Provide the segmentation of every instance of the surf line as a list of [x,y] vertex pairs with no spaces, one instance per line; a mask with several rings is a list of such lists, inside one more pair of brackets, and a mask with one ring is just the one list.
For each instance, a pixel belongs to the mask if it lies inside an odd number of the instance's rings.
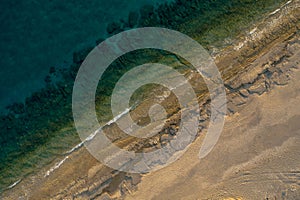
[[108,126],[115,122],[123,116],[129,113],[132,109],[136,107],[136,105],[135,105],[131,107],[126,109],[121,113],[108,122],[102,127],[100,128],[90,135],[84,140],[75,146],[70,150],[63,154],[67,156],[62,159],[62,160],[58,162],[45,173],[44,177],[48,177],[51,173],[57,169],[68,159],[69,159],[69,155],[83,146],[84,144],[85,143],[92,140],[97,134],[100,129],[106,126]]
[[[44,176],[45,177],[49,176],[52,172],[59,168],[69,157],[69,155],[83,146],[86,142],[90,141],[97,135],[98,131],[104,127],[111,125],[113,123],[114,123],[128,113],[136,108],[140,103],[141,102],[135,102],[131,107],[127,108],[122,112],[109,121],[104,125],[91,134],[85,139],[81,142],[75,146],[70,150],[65,152],[66,153],[62,154],[67,156],[59,162],[58,162],[52,167],[48,170]],[[192,78],[190,77],[185,81],[172,88],[169,88],[171,91],[176,89],[186,84]]]
[[11,189],[21,182],[23,180],[21,179],[18,180],[9,186],[8,185],[7,189]]

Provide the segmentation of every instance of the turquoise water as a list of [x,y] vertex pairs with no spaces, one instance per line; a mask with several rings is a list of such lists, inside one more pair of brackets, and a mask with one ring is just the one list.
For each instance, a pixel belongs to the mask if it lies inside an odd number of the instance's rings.
[[1,68],[0,73],[0,92],[1,96],[0,101],[0,112],[7,105],[12,102],[23,101],[33,92],[45,86],[44,79],[51,67],[66,67],[70,65],[74,49],[80,49],[85,46],[94,45],[96,40],[106,36],[106,25],[110,22],[122,19],[127,20],[128,13],[131,11],[138,11],[140,7],[147,4],[154,5],[168,1],[166,0],[112,0],[108,1],[104,0],[79,0],[75,1],[65,0],[2,0],[0,4],[1,8],[0,18],[1,22],[0,41],[0,51],[1,55],[0,64]]
[[[146,3],[156,4],[158,1],[147,0],[143,1],[123,1],[119,0],[105,1],[88,0],[84,1],[54,1],[26,1],[21,2],[7,1],[1,1],[2,5],[8,8],[1,14],[1,20],[5,31],[0,33],[1,43],[0,51],[3,56],[0,73],[2,78],[0,83],[1,105],[25,99],[24,103],[15,104],[10,107],[8,115],[0,117],[0,142],[1,146],[0,163],[0,190],[29,174],[33,173],[47,165],[55,159],[64,157],[66,152],[80,141],[74,129],[71,108],[71,96],[73,82],[80,64],[89,51],[94,47],[98,39],[107,37],[106,26],[110,22],[122,19],[121,25],[127,27],[114,29],[112,34],[128,28],[128,13],[133,10],[137,10]],[[161,26],[176,29],[196,37],[203,45],[210,45],[220,42],[229,37],[233,37],[260,17],[263,17],[263,13],[270,11],[284,1],[276,0],[263,1],[247,0],[243,1],[235,0],[224,0],[206,1],[196,0],[186,1],[178,0],[168,6],[164,5],[155,10],[148,6],[142,8],[138,24],[134,26]],[[113,85],[113,81],[125,70],[116,71],[112,70],[106,74],[106,87],[99,89],[97,98],[102,104],[99,113],[105,120],[109,120],[108,110],[109,92]],[[145,56],[140,56],[132,59],[142,61]],[[47,74],[49,76],[46,84],[44,79]],[[51,66],[56,67],[49,72]],[[117,70],[120,63],[116,62]],[[189,23],[194,23],[190,27]]]
[[[57,88],[63,88],[60,86],[70,82],[67,70],[73,61],[73,52],[95,46],[97,40],[108,36],[106,28],[109,23],[120,20],[127,21],[129,12],[138,12],[143,5],[151,5],[156,6],[160,3],[168,2],[171,0],[109,0],[79,0],[75,1],[45,0],[2,0],[0,4],[2,9],[0,15],[1,24],[0,41],[0,50],[1,56],[0,67],[0,113],[6,113],[5,106],[17,102],[26,102],[24,106],[16,112],[10,112],[9,116],[2,118],[0,137],[1,150],[0,157],[0,191],[26,174],[32,173],[34,168],[38,168],[50,162],[57,156],[68,150],[75,144],[79,142],[79,138],[74,130],[63,130],[57,135],[50,134],[65,126],[69,126],[71,120],[69,107],[65,107],[66,102],[70,103],[70,98],[62,95],[57,103],[47,102],[53,100],[52,95],[58,96]],[[51,67],[55,67],[55,72],[50,74],[52,82],[63,80],[55,86],[46,83],[45,78],[49,73]],[[30,97],[33,92],[40,95],[41,101]],[[47,90],[52,92],[50,96],[44,95]],[[55,112],[64,106],[63,112]],[[39,143],[43,142],[44,146],[38,147]],[[61,141],[63,137],[63,142],[57,144],[57,140]],[[28,111],[24,118],[24,110]]]

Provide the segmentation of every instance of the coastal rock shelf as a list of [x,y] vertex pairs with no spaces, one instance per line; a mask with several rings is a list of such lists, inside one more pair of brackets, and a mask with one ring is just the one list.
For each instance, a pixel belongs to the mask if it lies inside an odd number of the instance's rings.
[[[256,24],[255,28],[240,36],[232,45],[222,49],[215,56],[216,63],[220,70],[225,84],[228,102],[227,106],[228,110],[227,118],[243,110],[245,105],[264,94],[281,87],[288,85],[295,71],[299,70],[300,42],[300,1],[289,1],[277,11]],[[138,188],[140,183],[147,174],[131,174],[111,169],[100,163],[89,154],[85,148],[79,148],[68,156],[68,157],[60,167],[44,178],[44,173],[42,169],[41,175],[29,177],[23,180],[10,190],[3,192],[3,199],[16,199],[20,197],[35,199],[100,199],[105,200],[126,198],[135,192]],[[147,152],[158,149],[176,139],[176,133],[178,129],[180,118],[180,111],[174,95],[170,95],[163,101],[171,103],[167,122],[159,134],[147,139],[136,139],[119,134],[114,124],[104,128],[113,133],[113,141],[123,148],[138,152]],[[206,132],[210,117],[210,102],[209,95],[207,92],[197,96],[201,113],[199,131],[197,137],[193,141]],[[133,28],[138,22],[136,13],[131,13],[128,26]],[[120,30],[121,24],[110,24],[107,31],[112,34]],[[146,101],[135,108],[135,112],[145,109],[150,103]],[[73,61],[77,64],[81,63],[84,56],[76,54]],[[154,161],[146,164],[150,166],[164,164],[165,160]],[[146,9],[147,16],[153,15],[150,7]],[[199,77],[191,75],[189,79],[193,82]],[[65,91],[66,95],[71,91]],[[181,16],[185,15],[183,10]],[[202,86],[204,92],[206,87]],[[174,146],[176,150],[181,150]]]

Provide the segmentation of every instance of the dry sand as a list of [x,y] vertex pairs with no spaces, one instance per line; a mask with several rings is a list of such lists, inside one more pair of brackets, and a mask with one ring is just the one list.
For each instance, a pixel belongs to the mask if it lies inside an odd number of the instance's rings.
[[[225,128],[217,144],[213,150],[208,156],[201,160],[197,158],[203,137],[199,137],[191,146],[189,150],[178,161],[163,169],[152,173],[142,178],[142,182],[138,186],[138,190],[132,194],[129,194],[126,199],[227,199],[225,198],[257,199],[300,199],[300,193],[300,102],[300,71],[295,71],[292,76],[292,80],[288,85],[278,87],[271,91],[260,96],[256,95],[238,112],[226,118]],[[297,55],[299,59],[300,53],[300,47]]]
[[248,36],[242,37],[238,43],[227,49],[217,57],[217,63],[221,70],[225,81],[228,95],[228,106],[229,110],[223,133],[214,149],[208,156],[201,160],[198,159],[198,153],[205,134],[205,129],[180,159],[163,169],[144,175],[140,183],[140,175],[123,173],[105,167],[91,156],[85,149],[81,148],[69,156],[63,165],[44,179],[45,171],[43,170],[37,175],[33,175],[23,180],[12,189],[7,191],[2,194],[3,199],[110,199],[114,198],[137,199],[220,199],[300,199],[300,161],[299,157],[300,149],[300,106],[300,78],[299,61],[300,51],[299,22],[300,17],[299,0],[291,3],[288,9],[283,9],[264,22],[254,31],[250,31]]

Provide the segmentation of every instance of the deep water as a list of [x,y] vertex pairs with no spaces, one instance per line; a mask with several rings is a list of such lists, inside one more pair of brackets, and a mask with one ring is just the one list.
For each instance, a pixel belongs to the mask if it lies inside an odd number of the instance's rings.
[[0,101],[0,112],[7,104],[18,101],[22,101],[33,92],[45,86],[44,79],[51,67],[66,67],[70,65],[72,52],[76,49],[80,49],[85,46],[94,44],[96,40],[106,36],[106,25],[110,22],[122,19],[127,20],[129,11],[138,11],[140,7],[147,4],[154,5],[160,3],[167,2],[167,0],[132,0],[128,1],[124,0],[78,0],[74,1],[66,0],[62,1],[58,0],[1,0],[0,4],[1,8],[0,19],[1,23],[0,40],[0,51],[1,55],[0,64],[1,68],[0,73],[0,92],[1,96]]
[[[148,0],[140,1],[123,1],[119,0],[103,1],[90,0],[82,1],[1,1],[1,7],[6,9],[0,14],[2,27],[0,35],[0,50],[2,57],[0,75],[1,106],[9,104],[7,114],[3,114],[0,119],[0,143],[1,147],[0,160],[0,190],[4,189],[14,182],[42,168],[57,158],[64,156],[64,152],[69,150],[80,141],[73,126],[71,103],[72,87],[78,68],[90,50],[100,41],[110,35],[135,27],[154,26],[165,27],[178,30],[189,35],[206,47],[221,45],[225,39],[232,38],[259,19],[285,1],[279,0],[195,0],[188,1],[178,0],[155,7],[156,2]],[[112,117],[109,110],[109,97],[114,84],[119,77],[128,69],[127,65],[133,61],[137,63],[145,61],[145,56],[141,53],[136,52],[115,62],[105,74],[102,86],[97,89],[97,100],[98,116],[104,124]],[[153,54],[146,61],[157,60],[163,53],[159,55]]]

